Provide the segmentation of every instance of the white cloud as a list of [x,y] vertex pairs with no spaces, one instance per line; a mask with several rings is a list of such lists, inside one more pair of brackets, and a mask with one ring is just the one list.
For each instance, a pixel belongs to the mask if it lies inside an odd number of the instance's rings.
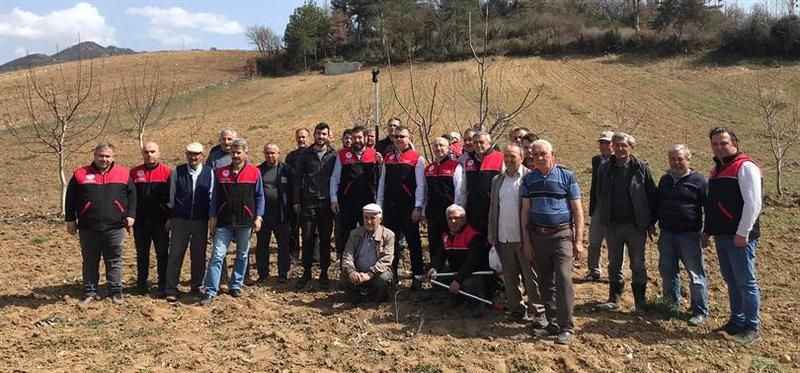
[[105,20],[96,7],[89,3],[81,2],[70,8],[55,11],[41,15],[18,8],[12,9],[10,13],[0,14],[0,37],[5,37],[33,41],[43,41],[60,44],[64,46],[76,43],[79,37],[83,41],[92,41],[106,45],[115,43],[115,29],[107,24]]
[[238,22],[227,19],[224,15],[203,12],[193,13],[179,7],[163,8],[148,6],[139,8],[128,8],[125,12],[129,15],[148,17],[151,27],[148,33],[151,38],[158,40],[165,45],[173,46],[186,45],[197,42],[196,38],[192,37],[188,32],[199,31],[216,34],[229,35],[241,34],[245,30]]

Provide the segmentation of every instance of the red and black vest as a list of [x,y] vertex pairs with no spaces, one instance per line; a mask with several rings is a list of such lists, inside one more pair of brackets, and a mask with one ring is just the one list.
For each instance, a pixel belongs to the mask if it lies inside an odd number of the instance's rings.
[[377,179],[377,168],[378,166],[376,150],[364,146],[360,160],[354,151],[348,148],[342,149],[338,152],[339,161],[341,165],[341,172],[337,198],[344,208],[353,208],[359,210],[365,205],[370,203],[374,203],[376,199]]
[[[713,235],[735,235],[742,215],[744,203],[738,181],[738,173],[745,162],[755,163],[749,156],[743,153],[738,153],[724,163],[715,158],[715,165],[710,174],[708,182],[708,191],[704,232]],[[760,235],[759,221],[757,218],[747,240],[758,239]]]
[[261,174],[258,168],[247,162],[238,173],[234,173],[232,166],[228,166],[215,169],[215,189],[213,193],[217,195],[216,208],[217,226],[224,227],[244,227],[251,226],[256,216],[256,202],[255,198],[258,182],[261,178]]
[[448,157],[441,161],[429,164],[425,169],[426,185],[427,191],[426,216],[430,217],[437,216],[444,217],[444,213],[447,207],[454,203],[455,194],[454,177],[456,171],[459,164],[457,160]]
[[130,172],[130,177],[136,187],[137,199],[137,212],[138,218],[136,222],[137,225],[148,223],[163,224],[169,216],[169,209],[167,205],[169,202],[171,169],[165,165],[160,163],[151,169],[149,169],[144,165],[140,165],[134,168]]
[[455,235],[448,233],[443,233],[444,249],[446,251],[466,251],[470,250],[470,244],[474,238],[480,234],[479,232],[469,225],[465,225],[463,230]]
[[468,155],[464,163],[465,178],[467,194],[466,208],[469,220],[473,224],[478,227],[486,227],[488,223],[488,216],[492,179],[502,172],[504,154],[494,149],[482,158],[482,160],[478,160],[473,153]]
[[123,166],[112,164],[106,172],[101,172],[92,165],[85,166],[75,170],[67,192],[66,221],[73,221],[77,219],[79,228],[97,231],[124,228],[126,217],[136,218],[136,195],[131,183],[129,169]]
[[391,211],[392,208],[398,208],[404,211],[413,209],[415,204],[415,191],[417,186],[415,172],[419,157],[418,153],[414,150],[410,148],[400,153],[394,152],[387,154],[384,160],[384,164],[386,171],[384,178],[384,210]]

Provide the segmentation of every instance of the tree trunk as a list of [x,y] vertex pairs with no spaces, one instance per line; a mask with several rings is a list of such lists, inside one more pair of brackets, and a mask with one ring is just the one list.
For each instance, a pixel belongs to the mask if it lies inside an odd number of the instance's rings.
[[776,179],[776,185],[778,196],[782,198],[783,196],[782,177],[783,159],[777,159],[776,162],[777,165],[776,170],[777,174]]
[[61,216],[65,216],[66,210],[65,212],[66,203],[67,181],[65,175],[65,161],[64,152],[57,153],[58,159],[58,170],[60,178],[61,193],[60,204],[60,210]]
[[632,0],[633,4],[634,20],[634,28],[637,33],[640,31],[640,0]]
[[143,148],[144,131],[143,129],[139,131],[139,133],[138,137],[139,141],[140,149],[144,149]]

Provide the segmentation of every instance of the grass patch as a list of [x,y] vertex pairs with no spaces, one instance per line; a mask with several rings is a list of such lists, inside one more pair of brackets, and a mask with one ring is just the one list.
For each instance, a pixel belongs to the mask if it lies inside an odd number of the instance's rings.
[[784,372],[779,363],[774,360],[764,357],[754,357],[751,363],[750,367],[749,372],[754,373],[779,373]]
[[36,245],[41,245],[49,241],[49,238],[45,236],[38,236],[31,239],[31,244]]
[[542,371],[541,367],[535,362],[527,359],[521,358],[512,358],[508,363],[509,372],[516,373],[536,373]]
[[443,371],[442,369],[438,367],[431,364],[425,363],[420,363],[414,367],[409,370],[409,372],[414,373],[442,373]]

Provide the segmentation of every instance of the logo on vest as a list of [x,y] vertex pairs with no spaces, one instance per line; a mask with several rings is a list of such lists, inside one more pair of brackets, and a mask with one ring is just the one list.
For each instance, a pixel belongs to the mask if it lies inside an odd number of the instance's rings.
[[345,158],[347,158],[349,160],[353,158],[353,154],[351,152],[347,152],[346,154],[345,152]]
[[144,170],[138,170],[137,175],[139,177],[144,177],[145,175],[145,174]]
[[93,174],[87,174],[85,177],[86,181],[91,183],[95,182],[96,176]]
[[230,175],[230,171],[226,169],[222,171],[222,176],[227,177],[231,176]]
[[428,172],[429,172],[433,173],[435,169],[435,166],[434,165],[430,165],[428,168]]

